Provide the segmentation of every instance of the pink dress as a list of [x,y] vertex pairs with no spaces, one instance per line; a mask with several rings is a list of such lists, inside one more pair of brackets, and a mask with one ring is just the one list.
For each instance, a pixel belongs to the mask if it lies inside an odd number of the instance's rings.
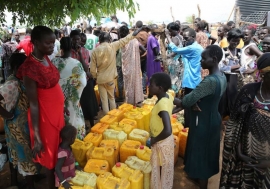
[[[59,146],[58,153],[58,158],[62,158],[64,157],[66,158],[62,168],[61,170],[64,177],[64,180],[65,178],[68,182],[71,178],[75,177],[75,159],[73,155],[72,151],[64,149],[63,149],[60,147]],[[55,173],[55,186],[58,187],[60,186],[60,182],[59,179]]]

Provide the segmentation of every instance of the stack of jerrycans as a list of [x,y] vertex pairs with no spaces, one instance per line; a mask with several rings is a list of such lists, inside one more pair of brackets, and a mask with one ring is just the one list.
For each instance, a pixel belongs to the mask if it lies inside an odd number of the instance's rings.
[[127,165],[131,168],[135,170],[139,170],[142,171],[144,180],[143,181],[143,188],[146,189],[150,189],[150,185],[151,173],[152,169],[151,165],[149,161],[144,161],[135,156],[129,156],[125,162],[126,166]]
[[124,117],[124,111],[120,109],[114,109],[110,111],[109,110],[108,115],[109,115],[117,117],[117,122],[120,122]]
[[119,149],[120,151],[119,141],[117,140],[102,140],[99,146],[102,147],[113,148],[114,150],[114,152],[115,162],[119,162]]
[[87,161],[87,152],[89,151],[91,152],[94,148],[94,147],[93,143],[89,142],[86,142],[76,139],[74,143],[71,145],[73,154],[76,160],[82,168],[83,167],[84,167]]
[[103,147],[95,147],[93,151],[92,151],[90,155],[90,159],[95,159],[104,160],[108,161],[110,167],[110,171],[113,166],[114,166],[116,162],[115,161],[115,152],[114,154],[115,150],[113,148]]
[[130,181],[131,187],[131,189],[143,189],[143,175],[140,170],[136,170],[129,168],[126,164],[118,162],[112,169],[112,171],[113,175],[119,178],[125,178]]
[[88,173],[95,173],[96,175],[105,174],[103,173],[108,172],[110,171],[110,167],[108,161],[104,160],[94,159],[89,159],[87,162],[87,163],[84,168],[84,171]]
[[124,141],[127,140],[127,134],[125,132],[121,131],[116,131],[112,129],[107,129],[103,134],[104,141],[105,140],[118,140],[119,142],[120,147]]
[[138,150],[141,145],[141,143],[139,141],[128,140],[124,141],[120,148],[120,160],[123,164],[129,156],[135,156],[136,154],[137,148]]
[[97,179],[97,185],[98,189],[130,189],[130,182],[126,179],[125,178],[121,179],[113,176],[112,173],[107,172],[103,174],[100,174]]
[[[75,177],[71,179],[71,181],[73,184],[73,185],[82,187],[85,186],[89,186],[93,188],[96,188],[96,184],[97,176],[93,173],[88,173],[81,171],[77,171],[76,169],[76,175]],[[72,187],[73,189],[73,186]]]
[[133,140],[141,142],[142,145],[146,145],[146,141],[147,141],[149,137],[149,133],[147,131],[139,129],[133,129],[131,133],[129,134],[128,138],[129,140]]
[[145,127],[144,118],[143,114],[140,112],[135,108],[131,109],[131,110],[124,113],[124,117],[128,119],[135,120],[137,123],[137,128],[140,129],[144,130]]

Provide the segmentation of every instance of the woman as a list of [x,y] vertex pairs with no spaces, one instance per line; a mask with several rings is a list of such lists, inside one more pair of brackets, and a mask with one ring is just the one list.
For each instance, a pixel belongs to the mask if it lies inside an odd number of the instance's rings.
[[55,37],[54,33],[50,28],[43,26],[36,26],[31,33],[31,41],[34,46],[34,50],[26,60],[20,67],[17,74],[18,78],[23,80],[26,90],[26,94],[30,104],[30,108],[28,111],[28,117],[30,134],[31,144],[33,151],[33,155],[34,161],[45,167],[49,186],[50,189],[54,189],[54,169],[57,159],[57,153],[60,140],[60,132],[64,125],[64,96],[60,86],[58,83],[60,76],[58,70],[51,62],[48,57],[48,55],[52,54],[54,49]]
[[4,107],[0,106],[0,115],[5,118],[5,131],[6,139],[8,147],[10,165],[11,177],[11,186],[15,186],[18,185],[17,176],[17,170],[22,176],[26,177],[27,184],[29,189],[34,189],[34,182],[33,177],[37,172],[36,166],[32,160],[32,152],[30,146],[30,141],[28,125],[27,116],[27,111],[29,106],[27,98],[26,99],[25,88],[22,83],[16,76],[17,70],[23,63],[27,58],[24,54],[16,53],[12,54],[9,60],[12,73],[7,79],[5,83],[0,89],[0,98]]
[[[204,31],[205,27],[205,26],[204,22],[200,21],[195,24],[195,31],[197,32],[196,36],[196,40],[198,43],[199,44],[205,49],[209,44],[208,37]],[[202,79],[208,75],[209,73],[209,71],[207,70],[203,70],[203,68],[201,71],[201,75]]]
[[227,37],[227,31],[228,33],[229,29],[227,25],[221,25],[218,29],[218,44],[221,48],[225,48],[229,46],[229,45],[226,35]]
[[[183,67],[183,63],[181,58],[180,56],[182,55],[178,54],[172,53],[170,49],[168,47],[168,56],[167,54],[168,62],[168,71],[171,78],[172,84],[171,88],[174,90],[175,94],[178,94],[180,89],[181,89],[181,85],[182,81],[184,68]],[[168,24],[167,28],[169,31],[172,38],[172,42],[178,47],[181,48],[183,47],[183,43],[182,38],[179,34],[180,32],[180,28],[178,24],[175,22],[171,22],[173,23]]]
[[[89,70],[89,64],[90,58],[89,51],[85,49],[85,48],[81,46],[81,34],[77,30],[73,30],[70,34],[71,42],[72,42],[71,57],[78,60],[81,64],[88,78],[87,79],[87,84],[84,89],[81,96],[80,101],[80,102],[84,117],[87,120],[89,120],[91,127],[94,126],[94,120],[95,118],[98,114],[99,109],[97,101],[94,90],[94,82]],[[85,39],[86,41],[86,37],[84,34]]]
[[[162,72],[161,68],[161,64],[157,57],[158,56],[160,51],[160,47],[158,41],[155,37],[157,35],[155,32],[151,32],[151,36],[150,34],[147,41],[147,70],[148,86],[149,84],[149,80],[153,74],[158,72]],[[156,28],[152,26],[151,27],[152,30],[157,29],[157,26]]]
[[[139,103],[143,101],[144,99],[142,84],[141,73],[140,60],[140,56],[139,47],[140,45],[137,39],[133,39],[127,44],[123,47],[121,48],[122,58],[122,69],[124,85],[125,93],[125,100],[126,102],[135,106]],[[122,38],[126,37],[129,33],[129,29],[125,26],[121,26],[119,29],[119,37]]]
[[[173,111],[175,112],[184,108],[190,109],[191,115],[189,132],[186,149],[184,161],[185,166],[184,170],[190,178],[198,180],[199,182],[200,189],[207,189],[208,179],[219,172],[219,163],[220,141],[220,129],[221,119],[218,109],[219,101],[226,88],[226,77],[219,70],[218,65],[223,55],[221,48],[216,45],[210,45],[202,52],[201,66],[205,69],[209,69],[209,75],[189,94],[185,96],[181,102],[175,102],[177,108]],[[197,109],[191,108],[196,103],[198,104]]]
[[255,81],[254,72],[256,68],[256,64],[255,62],[257,58],[263,54],[259,49],[252,39],[255,34],[256,30],[254,28],[250,27],[248,28],[243,30],[243,36],[244,46],[241,51],[241,63],[240,61],[241,66],[239,69],[241,75],[240,79],[241,79],[241,87],[244,85]]
[[236,48],[240,41],[243,37],[242,32],[238,29],[232,29],[228,34],[227,38],[229,43],[228,47],[223,49],[224,51],[225,56],[225,60],[221,61],[219,65],[220,69],[220,71],[224,72],[227,79],[227,88],[220,102],[220,104],[219,111],[222,116],[223,117],[227,117],[225,116],[229,115],[233,105],[239,89],[238,86],[238,78],[240,74],[236,70],[241,67],[239,63],[240,61],[241,50]]
[[269,161],[270,153],[270,132],[269,128],[270,122],[270,63],[270,53],[265,53],[257,60],[257,67],[260,72],[262,78],[262,81],[258,83],[251,83],[244,86],[237,97],[234,107],[231,113],[230,119],[227,123],[226,132],[224,140],[224,145],[222,169],[220,183],[220,188],[240,189],[238,188],[257,189],[265,189],[270,188],[270,159]]
[[71,53],[71,39],[68,37],[63,37],[60,41],[60,47],[62,51],[62,56],[54,59],[53,58],[52,62],[57,68],[60,74],[60,78],[59,83],[61,87],[65,97],[65,108],[69,111],[69,116],[65,116],[66,125],[70,125],[74,126],[77,130],[77,138],[83,140],[85,133],[85,123],[83,113],[79,102],[82,94],[82,92],[85,87],[87,82],[86,75],[84,71],[81,63],[77,60],[70,57]]

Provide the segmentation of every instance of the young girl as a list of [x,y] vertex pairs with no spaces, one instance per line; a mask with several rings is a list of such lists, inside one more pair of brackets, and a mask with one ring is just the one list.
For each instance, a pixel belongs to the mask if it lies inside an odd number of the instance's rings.
[[58,153],[58,158],[55,169],[55,175],[56,173],[55,182],[55,186],[58,187],[61,185],[66,189],[71,189],[71,185],[68,182],[71,178],[75,176],[75,158],[74,158],[72,153],[71,144],[73,144],[76,138],[77,134],[77,130],[74,126],[68,125],[61,130],[60,135],[62,141],[59,146]]
[[149,93],[150,96],[157,95],[158,100],[152,111],[151,121],[150,122],[151,144],[152,153],[151,160],[152,167],[151,184],[151,189],[172,189],[173,185],[174,169],[174,139],[172,133],[172,129],[170,119],[172,112],[173,108],[173,104],[174,98],[170,94],[166,93],[171,86],[171,80],[169,75],[164,73],[157,73],[153,74],[150,80]]

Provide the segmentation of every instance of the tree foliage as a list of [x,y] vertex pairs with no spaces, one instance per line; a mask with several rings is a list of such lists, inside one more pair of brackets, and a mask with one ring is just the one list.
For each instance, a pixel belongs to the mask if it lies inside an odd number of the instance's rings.
[[194,23],[193,22],[192,14],[191,16],[187,16],[186,18],[186,22],[190,23]]
[[120,10],[128,12],[130,18],[132,18],[138,7],[140,6],[132,0],[1,0],[0,7],[0,22],[4,22],[6,18],[5,17],[5,12],[6,10],[12,13],[13,17],[12,18],[14,24],[17,20],[21,24],[36,25],[43,24],[41,25],[57,26],[61,25],[66,17],[69,16],[72,23],[81,17],[85,17],[89,18],[93,17],[98,20],[103,16],[111,15],[116,13],[116,10]]

